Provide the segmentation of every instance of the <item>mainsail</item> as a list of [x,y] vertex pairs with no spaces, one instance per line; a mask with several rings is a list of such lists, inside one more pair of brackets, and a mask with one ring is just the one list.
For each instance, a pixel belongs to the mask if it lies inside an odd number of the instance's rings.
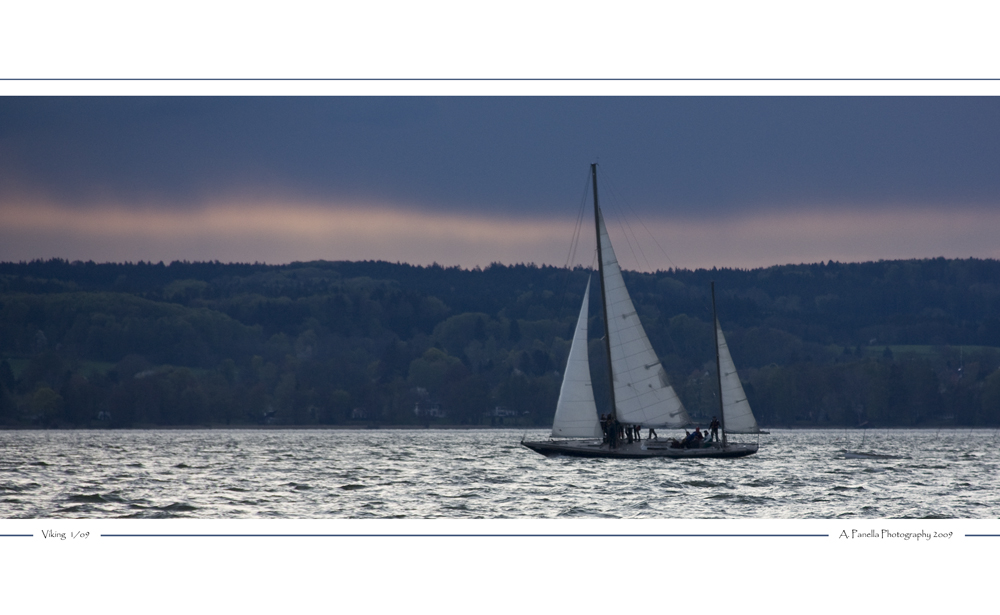
[[588,312],[590,281],[588,280],[566,367],[554,418],[552,436],[567,437],[601,438],[602,434],[592,387],[588,355]]
[[730,353],[719,322],[716,317],[715,324],[717,335],[720,386],[723,417],[723,424],[727,433],[759,433],[760,431],[749,404]]
[[679,428],[692,423],[680,400],[669,383],[665,372],[650,343],[627,291],[603,218],[598,209],[597,215],[598,233],[600,238],[607,324],[612,367],[616,418],[620,423],[654,427]]

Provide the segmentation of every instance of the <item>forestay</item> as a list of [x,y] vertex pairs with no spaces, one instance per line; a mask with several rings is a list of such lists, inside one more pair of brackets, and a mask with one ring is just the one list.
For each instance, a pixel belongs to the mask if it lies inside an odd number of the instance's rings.
[[602,214],[598,213],[598,230],[601,246],[607,316],[617,420],[622,423],[654,427],[678,428],[692,423],[679,398],[669,384],[666,373],[651,346],[625,286],[620,268],[609,238]]

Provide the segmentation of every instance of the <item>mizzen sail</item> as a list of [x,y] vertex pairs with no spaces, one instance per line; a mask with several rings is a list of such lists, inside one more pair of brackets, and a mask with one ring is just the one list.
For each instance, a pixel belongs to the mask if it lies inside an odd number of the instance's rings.
[[724,427],[727,433],[759,433],[760,431],[747,399],[717,317],[715,323],[717,334],[720,386]]

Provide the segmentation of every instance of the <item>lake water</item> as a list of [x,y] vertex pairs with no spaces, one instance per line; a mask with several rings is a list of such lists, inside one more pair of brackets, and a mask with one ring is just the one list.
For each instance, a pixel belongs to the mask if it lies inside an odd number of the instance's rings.
[[[760,439],[760,453],[734,460],[616,460],[543,457],[519,445],[520,437],[545,438],[548,430],[188,430],[84,431],[0,431],[0,519],[92,518],[194,518],[209,519],[506,518],[873,519],[1000,518],[998,433],[994,430],[958,430],[776,430]],[[845,459],[844,451],[867,450],[898,457],[893,459]]]

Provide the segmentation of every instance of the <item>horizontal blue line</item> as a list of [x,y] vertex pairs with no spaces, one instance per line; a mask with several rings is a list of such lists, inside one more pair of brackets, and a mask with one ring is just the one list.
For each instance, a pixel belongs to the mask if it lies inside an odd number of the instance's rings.
[[32,537],[35,535],[31,534],[0,534],[0,537],[6,538],[7,537]]
[[1000,534],[965,534],[965,537],[1000,537]]
[[584,538],[648,538],[673,537],[826,537],[830,534],[101,534],[102,537],[328,537],[351,538],[363,537],[368,538],[446,538],[451,537],[474,538],[559,538],[563,537]]
[[214,78],[186,78],[182,77],[168,78],[137,78],[95,77],[79,78],[73,77],[51,78],[9,78],[0,78],[0,81],[191,81],[233,81],[252,82],[256,81],[273,82],[307,82],[314,81],[347,82],[437,81],[454,82],[470,81],[481,82],[535,81],[556,82],[560,81],[589,82],[645,82],[724,82],[728,81],[829,82],[851,81],[856,82],[890,82],[895,81],[918,82],[924,81],[935,82],[953,82],[998,81],[1000,77],[960,78],[815,78],[800,78],[761,77],[747,78],[736,77],[724,78],[583,78],[566,77],[544,78],[485,78],[467,77],[463,78],[433,77],[349,78],[237,78],[230,77]]

